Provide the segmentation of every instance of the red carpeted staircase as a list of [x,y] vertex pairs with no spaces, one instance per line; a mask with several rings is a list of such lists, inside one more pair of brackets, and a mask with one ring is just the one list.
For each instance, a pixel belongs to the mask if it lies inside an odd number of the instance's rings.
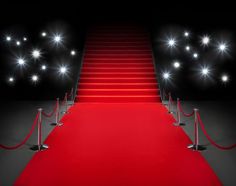
[[113,26],[109,27],[96,27],[90,30],[88,34],[85,49],[83,64],[77,91],[76,102],[160,102],[160,98],[158,86],[155,76],[151,47],[148,33],[142,27],[127,26],[118,28]]

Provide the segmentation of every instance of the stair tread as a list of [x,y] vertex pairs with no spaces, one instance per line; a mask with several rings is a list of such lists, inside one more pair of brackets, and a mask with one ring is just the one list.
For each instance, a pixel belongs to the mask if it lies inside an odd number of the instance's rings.
[[80,97],[99,97],[110,98],[114,98],[112,97],[117,98],[117,97],[120,98],[132,97],[135,98],[133,97],[140,98],[138,97],[142,98],[153,97],[157,98],[161,96],[157,95],[142,95],[144,96],[140,95],[78,95],[80,96],[75,96],[79,98]]
[[127,89],[129,88],[125,89],[114,88],[104,89],[95,89],[97,88],[91,89],[85,88],[81,88],[77,90],[95,91],[152,91],[150,90],[155,91],[160,89],[155,88],[157,89],[145,89],[147,88],[139,89],[141,88],[137,89]]
[[104,79],[104,80],[109,79],[113,79],[120,80],[118,79],[125,80],[129,80],[142,79],[142,80],[144,79],[147,80],[145,79],[152,80],[156,78],[152,77],[119,77],[115,78],[111,77],[82,77],[81,79],[80,77],[80,81],[82,79],[87,79],[85,80],[90,79]]

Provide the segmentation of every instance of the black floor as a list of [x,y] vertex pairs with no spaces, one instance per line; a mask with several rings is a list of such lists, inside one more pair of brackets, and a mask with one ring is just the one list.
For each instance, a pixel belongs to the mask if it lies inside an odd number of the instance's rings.
[[[18,102],[2,102],[0,110],[0,143],[5,144],[16,144],[24,138],[30,128],[39,107],[42,107],[46,111],[50,111],[53,107],[55,102],[51,101],[41,102],[22,101]],[[223,145],[236,143],[236,125],[234,121],[236,120],[235,107],[236,101],[230,102],[184,102],[183,108],[186,112],[190,112],[192,108],[199,108],[201,116],[207,130],[214,140]],[[26,145],[16,150],[11,151],[7,150],[0,150],[0,185],[12,185],[21,172],[32,157],[35,152],[29,150],[29,147],[37,143],[37,133],[35,132]],[[200,142],[207,146],[207,150],[202,153],[224,185],[236,185],[236,149],[226,151],[217,149],[211,145],[200,131]],[[182,117],[182,121],[187,124],[183,127],[187,134],[193,139],[193,119],[187,119]],[[52,122],[44,120],[43,127],[43,139],[52,131],[53,127],[48,124]]]

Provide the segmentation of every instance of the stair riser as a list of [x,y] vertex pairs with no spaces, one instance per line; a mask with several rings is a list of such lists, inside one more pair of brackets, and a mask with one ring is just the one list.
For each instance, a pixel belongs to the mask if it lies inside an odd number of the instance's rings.
[[149,47],[145,46],[125,46],[127,45],[121,46],[109,46],[97,45],[95,46],[86,46],[86,50],[125,50],[123,51],[128,50],[150,50],[150,47],[148,46]]
[[80,78],[80,83],[156,83],[156,79],[152,78],[154,79],[145,78],[147,79],[142,78],[144,79],[137,79],[139,78],[131,79],[123,79],[115,78],[117,79],[113,78],[106,79],[92,78]]
[[153,56],[150,54],[85,54],[84,57],[87,58],[95,58],[99,59],[100,58],[113,58],[117,59],[122,58],[127,58],[125,59],[130,58],[150,58]]
[[147,50],[86,50],[86,54],[97,55],[138,55],[136,54],[143,55],[150,55],[151,53],[151,51]]
[[77,99],[76,97],[76,102],[159,102],[161,101],[159,97],[153,98],[152,96],[151,98],[147,97],[143,97],[137,98],[138,97],[129,98],[131,97],[125,98],[121,97],[123,98],[118,97],[116,98],[112,98],[106,97],[108,98],[100,97],[78,97]]
[[103,89],[153,89],[157,88],[157,84],[149,84],[145,85],[141,84],[132,84],[128,85],[122,84],[105,85],[93,84],[92,85],[88,84],[84,84],[80,83],[79,85],[79,89],[100,89],[98,88]]
[[85,77],[94,78],[120,78],[118,77],[125,78],[147,78],[145,77],[150,78],[155,78],[155,74],[147,73],[132,74],[126,73],[123,74],[119,73],[121,74],[115,73],[111,74],[97,73],[86,73],[82,72],[80,76],[80,78],[87,78]]
[[143,91],[139,90],[135,91],[131,90],[133,91],[127,91],[125,90],[121,91],[118,89],[119,90],[109,91],[104,91],[106,90],[102,91],[94,90],[95,91],[89,90],[85,90],[81,89],[77,91],[77,94],[78,96],[83,95],[89,95],[87,96],[91,95],[95,96],[96,95],[104,95],[102,96],[109,95],[107,96],[112,95],[120,96],[119,95],[125,96],[123,95],[128,96],[133,96],[131,95],[135,96],[140,95],[142,96],[145,95],[154,96],[160,93],[159,92],[158,90]]
[[120,42],[122,43],[91,43],[88,45],[86,46],[89,47],[116,47],[120,46],[127,47],[146,47],[147,50],[148,46],[150,49],[150,47],[149,43],[142,43],[138,42],[134,43],[124,43]]
[[149,59],[142,59],[138,58],[134,59],[126,59],[126,60],[114,58],[112,60],[111,58],[109,59],[103,58],[105,59],[89,58],[84,58],[84,62],[83,64],[91,63],[95,64],[100,63],[106,63],[108,64],[113,63],[122,64],[120,63],[125,64],[129,63],[140,64],[148,64],[146,63],[152,64],[153,62],[151,58]]
[[140,33],[123,33],[119,32],[121,33],[96,33],[90,34],[90,32],[87,36],[88,38],[91,37],[99,38],[100,37],[105,38],[109,38],[113,37],[114,39],[114,37],[125,38],[136,37],[138,38],[143,37],[147,37],[147,38],[149,37],[148,34]]
[[151,44],[147,41],[141,41],[143,40],[137,41],[138,40],[134,41],[130,41],[132,40],[128,41],[127,40],[125,41],[87,41],[86,44],[87,46],[92,45],[102,45],[106,44],[105,45],[107,44],[115,46],[126,45],[128,44],[129,46],[129,44],[134,45],[149,45]]
[[126,68],[122,69],[108,69],[102,68],[104,69],[92,68],[85,68],[84,67],[83,72],[87,73],[85,72],[102,72],[100,73],[105,72],[113,72],[117,73],[122,72],[129,72],[136,73],[143,72],[150,73],[148,72],[154,73],[154,69],[148,68],[150,69],[144,69],[140,68],[134,69],[124,69]]
[[147,43],[148,42],[148,38],[146,37],[132,37],[134,38],[130,37],[125,38],[113,37],[107,38],[103,37],[105,38],[97,37],[93,37],[95,38],[91,38],[86,41],[86,43],[97,42],[143,42]]
[[151,68],[154,66],[150,63],[141,64],[133,63],[134,64],[125,63],[119,64],[115,63],[111,64],[113,63],[84,63],[83,66],[83,68]]
[[126,63],[128,59],[129,60],[133,60],[133,61],[137,60],[137,64],[138,62],[142,62],[141,60],[151,61],[152,61],[152,58],[141,58],[141,59],[137,57],[131,57],[127,58],[121,57],[118,58],[114,57],[103,57],[97,58],[91,57],[87,57],[83,59],[87,60],[91,60],[95,61],[95,60],[99,62],[99,61],[102,62],[110,62],[108,61],[112,62],[118,60],[120,60],[120,62]]

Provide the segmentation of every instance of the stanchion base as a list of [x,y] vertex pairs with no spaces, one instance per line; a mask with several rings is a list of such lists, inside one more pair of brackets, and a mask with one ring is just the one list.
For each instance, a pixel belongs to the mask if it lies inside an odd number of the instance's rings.
[[192,144],[193,145],[189,145],[188,148],[194,150],[199,151],[203,151],[207,149],[206,147],[202,145],[198,145]]
[[60,122],[56,123],[52,123],[49,125],[56,126],[62,126],[64,124]]
[[35,145],[30,148],[31,150],[36,151],[41,151],[49,148],[48,145],[42,144],[44,145],[38,146],[40,145]]
[[187,124],[183,123],[176,123],[175,121],[174,125],[177,126],[185,126]]

